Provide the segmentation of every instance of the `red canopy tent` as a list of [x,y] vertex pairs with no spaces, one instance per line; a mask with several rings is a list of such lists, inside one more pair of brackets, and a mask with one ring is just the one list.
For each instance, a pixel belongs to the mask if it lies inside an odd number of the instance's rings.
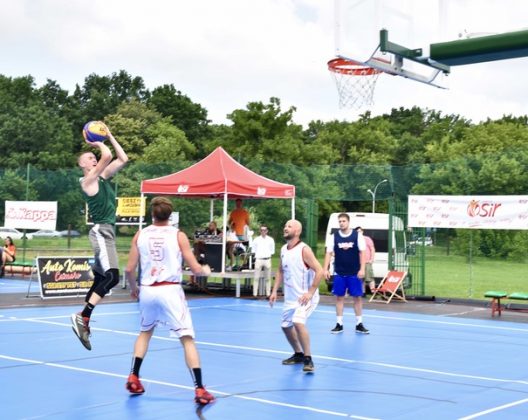
[[262,176],[246,168],[233,159],[222,147],[218,147],[212,153],[202,160],[188,168],[172,174],[158,178],[142,181],[141,192],[147,194],[163,194],[194,197],[218,198],[223,197],[227,194],[228,198],[284,198],[293,199],[295,195],[295,186],[278,182]]
[[[223,229],[224,234],[222,267],[225,267],[225,244],[227,213],[227,199],[246,198],[282,198],[291,199],[292,220],[295,216],[295,186],[278,182],[262,176],[246,168],[231,157],[222,147],[218,147],[208,156],[190,167],[175,173],[161,177],[142,181],[141,186],[141,195],[148,194],[171,195],[193,198],[223,198],[224,202],[223,211],[223,218],[224,222]],[[213,204],[211,200],[211,219]]]

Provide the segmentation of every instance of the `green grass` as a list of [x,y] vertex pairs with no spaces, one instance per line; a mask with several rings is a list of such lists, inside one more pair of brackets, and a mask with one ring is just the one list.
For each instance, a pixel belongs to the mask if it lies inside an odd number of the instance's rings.
[[528,292],[528,264],[503,260],[478,257],[469,262],[467,257],[453,255],[447,256],[444,248],[430,247],[426,251],[425,279],[425,295],[454,298],[484,299],[485,292],[491,290],[502,290],[508,293],[517,292]]
[[[85,235],[77,238],[71,238],[69,242],[67,238],[36,238],[26,241],[25,248],[23,241],[16,241],[17,251],[16,257],[18,261],[31,261],[38,256],[78,256],[93,255],[88,237]],[[132,236],[121,236],[117,235],[116,242],[118,253],[120,266],[124,266],[127,262]]]

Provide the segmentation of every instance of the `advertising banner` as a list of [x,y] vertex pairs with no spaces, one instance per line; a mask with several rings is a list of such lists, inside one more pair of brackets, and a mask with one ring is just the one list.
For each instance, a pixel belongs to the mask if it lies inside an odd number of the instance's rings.
[[[140,217],[145,217],[146,201],[146,197],[120,197],[116,199],[116,225],[140,225]],[[87,203],[85,205],[86,225],[93,225],[93,221],[88,209]],[[141,223],[145,225],[145,222]]]
[[140,218],[141,217],[145,218],[146,197],[140,198],[142,197],[117,197],[116,220],[116,225],[122,225],[139,224]]
[[528,196],[446,196],[424,195],[409,195],[408,200],[408,227],[417,227],[447,228],[460,229],[495,229],[528,230]]
[[57,201],[5,201],[5,219],[4,226],[17,229],[33,229],[38,230],[42,229],[51,230],[56,230],[57,214]]
[[36,258],[37,268],[41,294],[42,298],[74,297],[83,296],[87,293],[93,283],[93,277],[90,265],[94,262],[93,257],[77,256],[62,257],[52,256],[49,257],[41,256]]

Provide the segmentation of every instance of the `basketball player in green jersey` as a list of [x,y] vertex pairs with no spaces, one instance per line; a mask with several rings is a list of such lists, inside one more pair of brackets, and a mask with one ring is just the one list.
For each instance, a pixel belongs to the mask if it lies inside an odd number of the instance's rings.
[[85,348],[91,350],[89,321],[93,310],[99,302],[113,287],[119,283],[119,267],[115,239],[116,199],[114,189],[109,181],[128,161],[127,155],[106,126],[107,136],[116,154],[115,160],[110,149],[105,143],[98,141],[89,143],[84,132],[83,133],[85,140],[89,145],[99,150],[100,156],[99,161],[93,152],[82,153],[78,159],[78,163],[83,172],[83,176],[80,180],[81,187],[91,216],[94,224],[89,233],[89,239],[95,254],[95,262],[92,268],[94,276],[94,282],[85,298],[86,305],[82,311],[71,316],[72,328]]

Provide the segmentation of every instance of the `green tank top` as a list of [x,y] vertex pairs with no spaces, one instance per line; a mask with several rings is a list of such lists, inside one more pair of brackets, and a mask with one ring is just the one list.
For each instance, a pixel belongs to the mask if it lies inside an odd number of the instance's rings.
[[115,192],[109,181],[101,177],[98,178],[99,191],[93,196],[89,196],[84,193],[90,215],[94,224],[115,224],[116,218],[116,202]]

